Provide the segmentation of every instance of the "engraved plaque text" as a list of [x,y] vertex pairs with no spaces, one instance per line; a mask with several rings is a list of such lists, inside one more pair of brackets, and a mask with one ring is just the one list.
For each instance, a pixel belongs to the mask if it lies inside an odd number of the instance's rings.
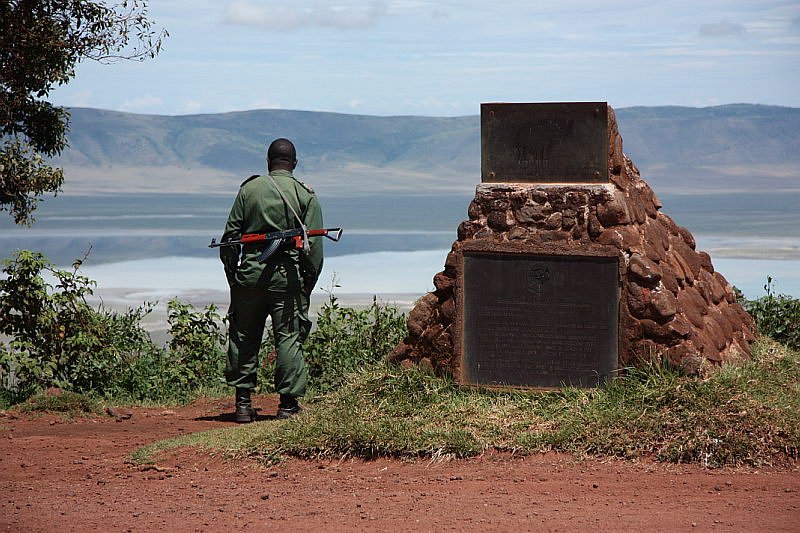
[[547,388],[568,385],[583,387],[597,386],[609,379],[617,368],[619,287],[617,257],[570,256],[488,253],[464,253],[463,286],[462,383],[516,387]]
[[601,183],[608,181],[607,102],[581,102],[577,103],[487,103],[481,105],[482,182],[517,182],[554,183],[577,182]]

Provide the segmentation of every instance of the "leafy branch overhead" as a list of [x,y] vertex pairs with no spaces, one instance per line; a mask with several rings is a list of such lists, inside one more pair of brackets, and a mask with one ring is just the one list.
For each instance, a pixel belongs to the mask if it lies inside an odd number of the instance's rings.
[[84,59],[108,63],[123,60],[142,60],[155,57],[161,50],[163,39],[169,36],[165,29],[156,30],[148,16],[147,1],[137,0],[114,3],[79,0],[7,0],[0,3],[0,126],[2,130],[2,145],[0,149],[0,211],[8,210],[18,224],[32,224],[32,214],[42,194],[59,191],[63,181],[62,170],[51,166],[46,159],[60,154],[67,144],[66,134],[69,124],[69,112],[46,101],[53,88],[68,83],[75,75],[75,66]]

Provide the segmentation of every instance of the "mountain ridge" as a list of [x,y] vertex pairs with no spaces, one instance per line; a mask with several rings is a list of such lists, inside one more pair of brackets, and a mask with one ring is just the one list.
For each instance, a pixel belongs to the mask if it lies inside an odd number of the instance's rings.
[[[328,195],[403,193],[438,194],[448,191],[469,192],[480,179],[480,120],[478,115],[452,117],[376,116],[316,111],[274,109],[186,115],[151,115],[90,108],[71,108],[72,123],[69,135],[70,147],[54,162],[66,168],[66,194],[89,194],[162,191],[225,194],[245,176],[263,171],[265,143],[281,135],[295,141],[301,163],[297,175],[308,176],[314,187]],[[625,150],[657,192],[717,192],[800,189],[800,108],[757,104],[730,104],[700,108],[677,106],[635,106],[616,110]]]

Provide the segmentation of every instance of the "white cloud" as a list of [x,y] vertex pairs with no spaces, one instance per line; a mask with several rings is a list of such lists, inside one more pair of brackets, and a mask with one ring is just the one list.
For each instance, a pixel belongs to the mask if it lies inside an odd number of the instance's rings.
[[248,106],[248,109],[282,109],[283,106],[279,103],[266,98],[262,98],[254,101]]
[[717,23],[700,25],[699,34],[702,37],[707,37],[714,38],[734,36],[747,36],[747,31],[742,24],[725,21]]
[[711,68],[718,66],[718,63],[712,61],[692,60],[687,60],[685,61],[681,61],[669,63],[665,65],[667,68],[671,68],[680,70],[695,69],[703,69],[703,70]]
[[190,101],[185,104],[185,112],[190,113],[195,113],[200,110],[203,106],[200,102],[196,101]]
[[164,103],[161,97],[150,94],[139,96],[129,100],[123,101],[119,108],[124,111],[144,111],[151,112],[157,107]]
[[60,104],[69,107],[85,107],[96,106],[97,102],[93,102],[93,92],[88,90],[76,92],[66,97]]
[[318,3],[305,6],[282,6],[268,5],[252,0],[236,0],[229,4],[225,12],[224,21],[230,24],[248,26],[280,31],[291,31],[306,27],[324,27],[342,29],[363,29],[375,26],[379,19],[387,15],[387,6],[384,0],[374,0],[367,3],[360,2],[347,5],[325,6]]

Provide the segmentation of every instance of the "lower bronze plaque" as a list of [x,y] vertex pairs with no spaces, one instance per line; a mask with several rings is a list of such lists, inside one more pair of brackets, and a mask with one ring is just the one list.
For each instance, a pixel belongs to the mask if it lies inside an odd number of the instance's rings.
[[462,383],[493,386],[547,388],[565,386],[591,387],[603,384],[617,368],[618,348],[619,279],[618,257],[532,255],[516,253],[465,253],[463,271],[462,361]]

